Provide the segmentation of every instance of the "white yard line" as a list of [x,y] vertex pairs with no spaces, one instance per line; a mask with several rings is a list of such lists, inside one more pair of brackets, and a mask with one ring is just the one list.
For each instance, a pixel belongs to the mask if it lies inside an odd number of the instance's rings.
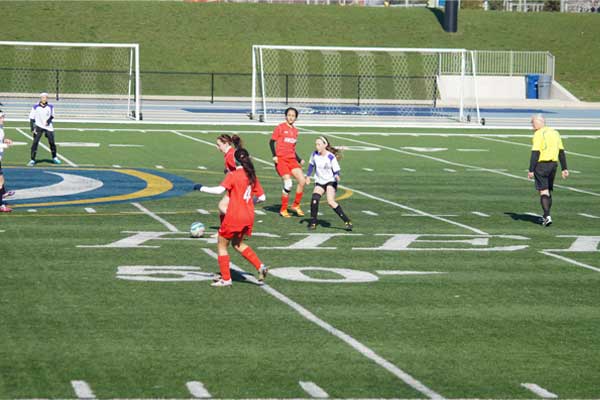
[[543,388],[536,384],[532,383],[522,383],[521,386],[529,390],[538,396],[545,399],[554,399],[559,397],[555,394]]
[[571,264],[584,268],[598,272],[600,272],[600,268],[594,267],[590,265],[580,262],[577,261],[561,255],[555,254],[549,251],[539,251],[539,253],[556,258]]
[[416,170],[411,168],[401,168],[405,171],[410,172],[416,172]]
[[211,395],[200,381],[191,381],[186,383],[186,386],[191,395],[195,398],[209,398],[213,397]]
[[96,397],[87,382],[79,380],[72,380],[71,384],[78,399],[95,399]]
[[[466,164],[459,163],[420,153],[416,153],[400,149],[368,142],[330,134],[329,136],[338,139],[359,143],[365,145],[373,146],[404,154],[428,159],[442,163],[459,167],[476,169],[517,179],[530,181],[527,177],[512,174],[498,170],[485,168]],[[575,188],[556,184],[553,186],[556,187],[581,193],[587,194],[600,197],[600,193],[593,192]]]
[[299,381],[299,384],[304,391],[310,396],[313,398],[329,398],[329,396],[327,392],[326,392],[320,387],[313,382],[307,381]]
[[370,168],[365,168],[367,167],[361,169],[364,169],[362,170],[369,172],[373,172],[374,170]]
[[598,219],[600,219],[600,216],[597,216],[585,213],[579,213],[579,215],[587,218]]
[[116,165],[112,165],[113,168],[122,168],[122,166],[120,165],[114,164]]
[[453,173],[457,172],[456,170],[448,168],[444,168],[443,170],[447,172]]
[[422,216],[426,216],[436,220],[444,222],[457,226],[482,235],[488,235],[486,232],[470,226],[438,216],[392,201],[372,195],[368,193],[342,185],[338,186],[344,189],[350,190],[361,195],[393,206],[398,207],[411,212]]
[[141,204],[134,202],[130,203],[140,210],[145,214],[149,216],[164,225],[169,231],[174,232],[179,232],[179,231],[176,227],[157,215],[141,205]]
[[83,209],[88,213],[96,213],[96,210],[94,208],[88,207]]
[[258,209],[255,209],[255,214],[258,215],[265,215],[267,214],[263,211]]
[[160,165],[156,165],[155,168],[160,169],[164,169],[164,166]]
[[477,215],[483,217],[488,217],[491,216],[487,214],[482,212],[476,211],[472,211],[471,213],[475,215]]
[[[523,143],[515,142],[507,140],[498,139],[487,137],[476,137],[480,139],[486,140],[503,143],[510,144],[527,147],[531,148],[531,146],[532,145]],[[565,151],[567,155],[574,155],[587,158],[596,159],[600,159],[600,156],[596,156],[587,154],[573,152],[568,150]],[[562,136],[563,138],[566,136]]]
[[375,212],[368,210],[362,210],[363,213],[371,216],[378,216],[379,214]]
[[[57,151],[57,157],[65,162],[69,165],[73,167],[77,167],[78,165],[74,163],[59,153]],[[33,141],[33,140],[29,134],[25,133],[22,129],[18,128],[15,129],[24,136]],[[50,148],[46,145],[40,140],[39,145],[41,147],[49,152],[51,152]]]
[[[268,285],[261,285],[261,289],[290,307],[303,317],[344,342],[369,359],[388,371],[414,389],[431,399],[443,399],[443,397],[410,375],[376,353],[371,349],[349,335],[319,318],[314,314],[302,306]],[[235,264],[231,263],[231,268],[243,274],[246,280],[258,284],[257,279],[252,275],[247,273]],[[203,251],[216,260],[218,257],[214,251],[205,248]]]
[[204,209],[197,209],[198,213],[205,215],[211,214],[210,213],[210,212]]

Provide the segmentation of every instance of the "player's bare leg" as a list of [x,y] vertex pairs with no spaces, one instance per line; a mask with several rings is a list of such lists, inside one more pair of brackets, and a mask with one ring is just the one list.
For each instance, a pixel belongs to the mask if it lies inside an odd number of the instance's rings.
[[268,268],[262,262],[258,257],[251,247],[243,242],[243,234],[239,237],[234,237],[232,240],[232,244],[233,248],[237,251],[248,261],[253,265],[258,272],[258,280],[262,283],[266,277],[268,273]]
[[221,277],[214,281],[210,286],[217,287],[224,287],[232,285],[230,270],[230,258],[227,251],[228,245],[229,247],[230,240],[219,235],[218,238],[217,244],[218,262],[220,270]]
[[282,176],[283,187],[282,191],[280,214],[282,217],[289,218],[290,216],[287,210],[289,202],[289,194],[291,190],[292,186],[292,182],[291,177],[288,173]]
[[305,179],[304,174],[301,168],[296,168],[291,171],[293,175],[297,182],[297,187],[294,201],[291,208],[299,216],[304,216],[304,212],[300,209],[300,204],[303,194],[304,187],[306,183]]

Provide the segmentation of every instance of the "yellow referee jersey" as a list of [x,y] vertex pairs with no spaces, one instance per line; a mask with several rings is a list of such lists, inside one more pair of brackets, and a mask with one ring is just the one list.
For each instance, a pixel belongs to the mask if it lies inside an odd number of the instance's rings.
[[540,155],[538,161],[539,162],[554,161],[558,161],[559,150],[564,150],[563,144],[559,133],[553,129],[548,127],[544,127],[535,131],[532,142],[533,142],[532,151],[539,151]]

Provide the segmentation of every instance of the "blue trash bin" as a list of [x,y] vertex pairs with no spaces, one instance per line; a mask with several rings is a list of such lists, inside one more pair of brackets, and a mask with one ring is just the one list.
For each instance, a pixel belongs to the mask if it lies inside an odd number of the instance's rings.
[[538,97],[538,83],[540,76],[541,75],[535,74],[530,74],[526,75],[526,98],[529,99],[537,99]]

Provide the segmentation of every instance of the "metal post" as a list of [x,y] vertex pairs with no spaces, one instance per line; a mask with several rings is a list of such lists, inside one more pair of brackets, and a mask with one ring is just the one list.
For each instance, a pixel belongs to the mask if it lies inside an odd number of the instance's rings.
[[211,104],[214,104],[214,72],[211,72]]
[[287,73],[285,76],[286,78],[285,82],[286,104],[287,106],[289,103],[289,76]]
[[59,70],[57,69],[55,70],[56,78],[56,101],[59,101]]
[[141,112],[141,106],[140,108],[141,100],[141,82],[140,78],[139,55],[139,44],[135,44],[135,76],[136,80],[135,95],[136,102],[135,107],[135,119],[139,121],[142,119]]
[[251,119],[255,118],[256,114],[256,59],[255,48],[253,45],[252,50],[252,92],[251,99],[252,97],[251,106],[251,114],[250,119]]
[[360,101],[361,83],[361,77],[359,74],[357,82],[357,106],[360,106]]

